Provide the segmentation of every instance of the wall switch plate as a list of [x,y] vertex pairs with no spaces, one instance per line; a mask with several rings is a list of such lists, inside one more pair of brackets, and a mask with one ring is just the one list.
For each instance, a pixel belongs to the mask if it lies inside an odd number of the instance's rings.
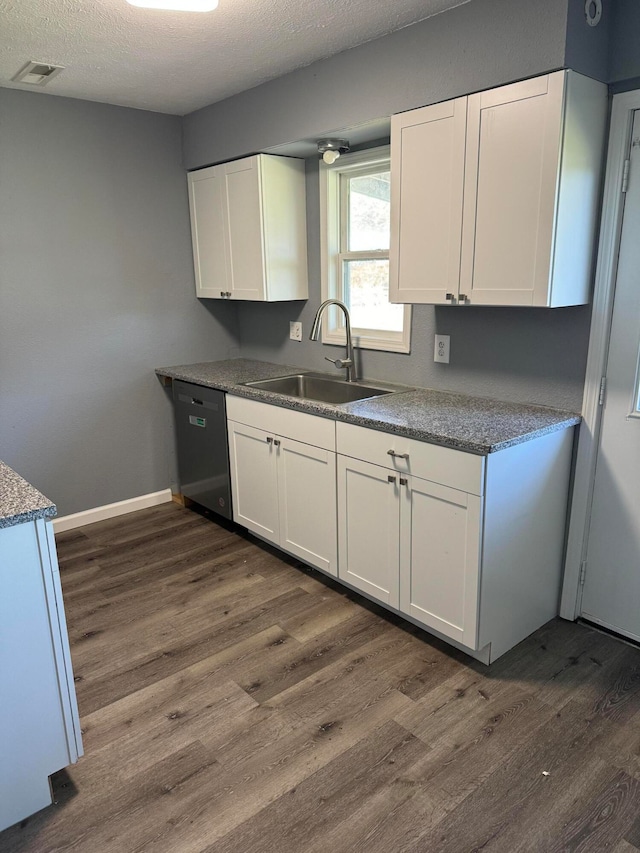
[[435,335],[434,358],[434,362],[449,363],[450,357],[450,335]]
[[290,339],[297,341],[302,341],[302,322],[290,322]]

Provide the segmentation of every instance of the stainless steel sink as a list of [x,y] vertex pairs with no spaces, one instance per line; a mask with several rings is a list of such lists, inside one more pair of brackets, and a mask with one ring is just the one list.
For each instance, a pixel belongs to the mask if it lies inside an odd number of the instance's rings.
[[289,396],[335,404],[346,403],[393,393],[393,389],[385,389],[358,382],[350,382],[321,374],[304,373],[244,383],[246,386]]

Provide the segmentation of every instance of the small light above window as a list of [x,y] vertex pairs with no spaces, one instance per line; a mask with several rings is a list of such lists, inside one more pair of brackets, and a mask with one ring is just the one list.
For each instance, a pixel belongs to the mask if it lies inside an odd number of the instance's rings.
[[127,0],[131,5],[144,8],[178,11],[197,12],[208,12],[217,8],[218,4],[218,0]]
[[331,165],[339,158],[341,154],[347,153],[350,149],[349,142],[343,139],[332,139],[328,138],[317,141],[318,154],[322,156],[324,164]]

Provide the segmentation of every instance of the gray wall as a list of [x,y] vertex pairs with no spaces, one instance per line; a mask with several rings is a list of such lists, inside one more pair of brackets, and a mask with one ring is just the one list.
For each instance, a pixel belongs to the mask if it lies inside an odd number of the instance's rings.
[[[293,73],[184,117],[184,158],[190,169],[298,139],[317,138],[322,131],[353,125],[411,108],[561,67],[565,64],[565,51],[571,51],[583,72],[598,76],[606,66],[606,42],[600,29],[589,28],[578,13],[578,1],[540,0],[476,0],[444,14]],[[581,408],[589,324],[589,308],[537,309],[436,308],[418,305],[413,311],[412,353],[408,356],[361,350],[362,373],[366,376],[517,401],[532,402],[576,410]],[[289,342],[289,320],[302,319],[306,335],[320,300],[319,211],[317,160],[307,160],[307,194],[310,290],[309,303],[238,305],[241,351],[244,356],[330,370],[323,356],[338,354],[336,348],[309,342]],[[451,334],[451,364],[437,366],[433,361],[433,337],[436,332]]]
[[62,515],[168,487],[174,478],[170,405],[152,370],[157,366],[220,358],[238,353],[235,306],[217,303],[211,307],[195,300],[185,178],[181,163],[180,119],[147,112],[0,88],[0,457],[56,502]]
[[[588,340],[590,311],[588,307],[560,309],[532,309],[413,306],[411,355],[383,353],[370,350],[356,351],[363,376],[521,402],[531,402],[576,410],[580,410]],[[314,314],[320,302],[319,185],[317,159],[307,160],[307,196],[310,299],[306,302],[262,304],[246,303],[238,305],[242,356],[329,371],[334,369],[324,361],[324,356],[339,357],[343,349],[308,341],[308,334]],[[436,332],[451,335],[451,361],[449,365],[435,364],[433,360],[433,337]],[[300,342],[289,341],[289,321],[298,319],[303,322],[304,340]]]
[[[615,83],[634,78],[640,78],[640,2],[636,0],[615,0],[613,6],[612,35],[610,43],[609,62],[609,81]],[[640,87],[640,79],[636,79],[636,83]]]
[[619,0],[604,0],[601,20],[595,28],[587,24],[585,16],[585,0],[569,0],[567,20],[566,49],[564,66],[604,82],[609,81],[609,52],[610,36],[613,24],[614,6]]
[[184,117],[184,164],[189,170],[297,140],[318,137],[324,132],[352,126],[420,106],[562,67],[564,67],[568,0],[475,0],[452,10],[284,76]]

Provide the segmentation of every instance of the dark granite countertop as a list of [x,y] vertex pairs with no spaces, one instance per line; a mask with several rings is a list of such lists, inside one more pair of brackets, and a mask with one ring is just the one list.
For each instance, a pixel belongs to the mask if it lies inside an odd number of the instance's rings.
[[543,435],[579,424],[582,418],[576,413],[534,405],[525,405],[435,390],[410,388],[370,379],[376,386],[398,389],[398,393],[337,405],[296,398],[248,387],[243,383],[295,373],[312,371],[289,366],[245,359],[156,368],[157,375],[219,389],[232,394],[370,428],[393,433],[481,455],[486,455]]
[[41,518],[55,516],[57,511],[55,505],[8,466],[0,461],[0,528],[7,527]]

